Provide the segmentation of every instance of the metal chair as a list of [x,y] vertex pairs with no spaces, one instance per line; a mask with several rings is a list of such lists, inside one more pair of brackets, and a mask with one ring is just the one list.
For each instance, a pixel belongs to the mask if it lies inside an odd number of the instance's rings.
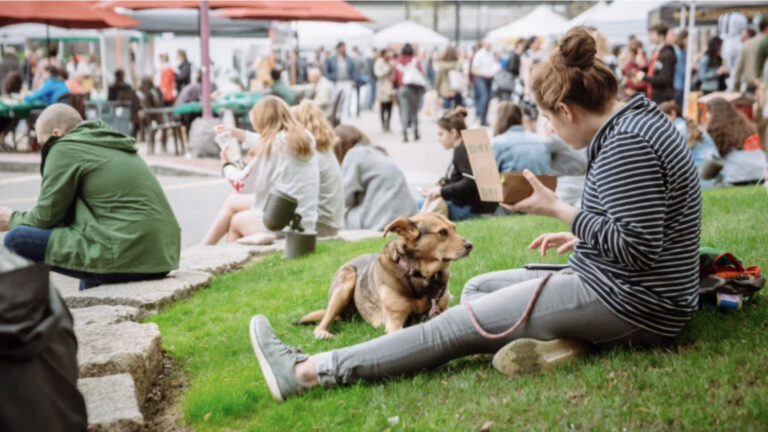
[[173,114],[174,107],[165,107],[161,108],[150,108],[142,109],[144,120],[144,129],[149,132],[148,145],[148,154],[155,154],[155,134],[158,130],[163,132],[163,136],[162,140],[163,150],[167,152],[166,141],[167,136],[166,133],[170,130],[173,135],[175,154],[180,156],[185,150],[185,146],[184,137],[181,130],[182,124],[180,121],[176,120]]

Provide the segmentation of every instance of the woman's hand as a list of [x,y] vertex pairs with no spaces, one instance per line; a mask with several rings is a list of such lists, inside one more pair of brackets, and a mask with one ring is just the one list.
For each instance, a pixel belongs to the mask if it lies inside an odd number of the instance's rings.
[[529,197],[513,205],[501,203],[502,206],[512,211],[544,216],[555,217],[570,225],[571,221],[577,210],[573,207],[561,201],[554,192],[542,184],[531,171],[526,169],[523,174],[526,179],[531,185],[533,189],[533,194]]
[[242,142],[245,141],[245,130],[237,128],[233,126],[224,124],[219,125],[214,126],[214,133],[217,135],[221,133],[229,131],[233,137],[237,139]]
[[576,236],[568,232],[563,232],[559,233],[551,233],[543,234],[534,240],[529,247],[530,250],[540,249],[540,253],[543,258],[546,254],[547,250],[557,247],[557,254],[560,255],[567,252],[572,251],[573,247],[580,241]]
[[9,225],[10,219],[14,211],[7,207],[0,207],[0,232],[4,232],[9,230]]
[[421,189],[420,191],[422,195],[423,196],[428,199],[433,199],[441,197],[441,186],[437,185],[436,185],[426,189]]

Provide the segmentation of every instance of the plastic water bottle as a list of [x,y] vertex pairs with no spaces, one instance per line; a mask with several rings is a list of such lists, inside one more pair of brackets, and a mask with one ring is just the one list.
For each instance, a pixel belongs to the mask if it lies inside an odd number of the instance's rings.
[[227,130],[216,135],[215,141],[221,150],[226,152],[230,160],[234,162],[241,158],[241,153],[239,147],[239,143],[237,139],[233,137],[231,131]]

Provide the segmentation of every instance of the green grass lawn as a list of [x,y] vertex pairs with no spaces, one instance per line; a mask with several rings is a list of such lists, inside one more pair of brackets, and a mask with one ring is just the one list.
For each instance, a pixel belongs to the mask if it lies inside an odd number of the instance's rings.
[[[511,379],[495,372],[487,355],[459,359],[430,372],[328,390],[317,389],[279,405],[271,398],[250,345],[247,326],[252,314],[265,314],[286,343],[301,346],[304,352],[315,353],[366,341],[384,334],[358,319],[331,325],[337,337],[326,341],[314,340],[311,327],[296,327],[289,324],[309,311],[325,307],[329,284],[335,271],[348,260],[360,254],[380,251],[386,239],[354,243],[320,242],[316,255],[288,262],[275,254],[236,273],[219,276],[209,286],[190,299],[151,319],[161,327],[164,349],[182,364],[190,387],[181,402],[185,421],[198,430],[308,431],[361,430],[479,430],[486,421],[496,422],[492,430],[681,430],[768,431],[768,297],[764,292],[739,312],[724,313],[701,310],[673,347],[651,350],[607,350],[548,374]],[[561,222],[529,215],[459,223],[458,232],[476,244],[472,256],[452,265],[452,304],[457,304],[464,283],[474,275],[543,261],[526,247],[540,233],[567,230]],[[763,190],[744,188],[706,192],[704,198],[702,244],[732,251],[747,262],[768,269],[768,198]],[[566,256],[547,258],[551,262],[566,262]],[[387,419],[397,416],[400,421],[392,427]]]

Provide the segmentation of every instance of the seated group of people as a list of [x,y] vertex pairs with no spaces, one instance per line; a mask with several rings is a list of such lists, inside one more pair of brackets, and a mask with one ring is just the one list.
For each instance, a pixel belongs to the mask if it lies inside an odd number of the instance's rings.
[[702,126],[692,120],[683,118],[681,108],[674,102],[661,103],[660,108],[673,123],[675,127],[685,139],[691,151],[695,165],[700,173],[700,185],[703,190],[726,185],[740,186],[759,183],[765,180],[768,164],[756,126],[745,115],[725,99],[717,98],[707,103],[706,108],[707,113]]
[[[355,346],[309,356],[281,342],[264,316],[254,316],[250,326],[251,341],[274,400],[281,401],[318,385],[330,386],[403,374],[437,366],[458,357],[483,353],[501,353],[494,365],[502,371],[524,371],[559,364],[584,352],[576,346],[643,346],[659,344],[679,334],[697,310],[701,208],[699,178],[687,143],[656,105],[640,94],[619,103],[616,75],[598,58],[595,40],[584,27],[570,30],[553,54],[533,71],[531,87],[540,111],[571,150],[587,152],[589,161],[581,209],[564,201],[538,181],[532,171],[552,173],[555,159],[563,170],[570,155],[552,158],[552,147],[519,129],[520,107],[504,105],[493,148],[502,170],[522,169],[535,193],[513,206],[501,204],[506,210],[557,218],[570,227],[570,232],[540,235],[529,247],[545,253],[551,247],[562,253],[573,251],[568,268],[549,278],[544,271],[527,270],[502,271],[472,278],[461,295],[466,304],[450,309],[431,320]],[[180,228],[157,181],[137,154],[132,140],[115,132],[98,120],[85,122],[69,107],[57,104],[45,109],[36,126],[39,137],[44,138],[42,187],[38,204],[30,213],[0,208],[0,231],[11,227],[4,244],[21,255],[82,279],[84,288],[105,282],[161,277],[178,265]],[[230,240],[265,232],[260,213],[270,191],[279,190],[296,198],[305,228],[329,236],[343,227],[379,229],[397,217],[417,212],[403,175],[378,147],[352,126],[332,130],[319,109],[307,101],[292,111],[282,99],[268,95],[250,113],[257,134],[222,126],[244,143],[248,158],[244,164],[222,151],[222,171],[237,191],[253,193],[230,198],[203,242],[214,245],[226,234]],[[468,168],[457,132],[462,126],[464,112],[457,110],[441,121],[441,144],[454,149],[453,169],[466,174]],[[479,214],[489,211],[462,193],[471,189],[450,171],[446,183],[430,192]],[[500,333],[527,318],[527,324],[501,337],[488,337],[486,333]],[[532,312],[524,307],[535,293],[541,293]],[[505,146],[518,146],[525,151],[515,152]]]

